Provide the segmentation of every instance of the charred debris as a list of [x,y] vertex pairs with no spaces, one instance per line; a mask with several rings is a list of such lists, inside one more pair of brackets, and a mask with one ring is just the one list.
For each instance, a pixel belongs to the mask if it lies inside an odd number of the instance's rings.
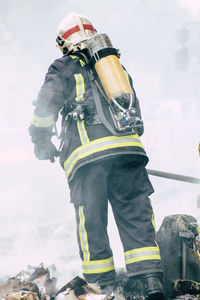
[[[163,222],[158,232],[156,237],[161,253],[163,268],[163,283],[166,299],[180,299],[185,300],[196,299],[200,299],[200,229],[194,217],[187,215],[172,215],[164,218]],[[22,271],[15,276],[5,280],[0,280],[0,300],[92,300],[145,300],[145,282],[141,276],[138,276],[138,279],[130,282],[124,270],[118,270],[116,282],[113,288],[114,294],[107,295],[102,292],[98,285],[89,285],[86,280],[77,276],[58,290],[57,285],[57,278],[51,276],[49,269],[42,264],[36,267],[28,266],[26,271]],[[51,266],[52,273],[57,270],[55,266]]]

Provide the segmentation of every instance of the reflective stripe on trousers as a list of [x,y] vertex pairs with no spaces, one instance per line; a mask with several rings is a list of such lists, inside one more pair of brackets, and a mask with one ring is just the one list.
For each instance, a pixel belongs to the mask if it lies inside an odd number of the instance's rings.
[[81,206],[79,208],[79,234],[81,249],[83,253],[83,254],[84,261],[90,261],[90,255],[88,242],[87,233],[85,227],[85,218],[83,208],[85,207]]
[[113,257],[101,260],[95,260],[91,261],[90,259],[90,255],[89,246],[86,228],[85,227],[85,223],[84,206],[79,206],[79,236],[81,249],[83,254],[83,258],[82,265],[83,273],[88,274],[94,274],[108,272],[112,270],[114,270],[114,266]]
[[124,253],[125,257],[125,261],[126,265],[129,264],[146,260],[161,260],[159,248],[158,246],[154,247],[145,247],[131,250],[127,251]]
[[114,266],[113,257],[110,257],[110,258],[102,260],[88,261],[82,261],[82,263],[83,273],[88,274],[92,274],[103,273],[108,272],[114,270]]

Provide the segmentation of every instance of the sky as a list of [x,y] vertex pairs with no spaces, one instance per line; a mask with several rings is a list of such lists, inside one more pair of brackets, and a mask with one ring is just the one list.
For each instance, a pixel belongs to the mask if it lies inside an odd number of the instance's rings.
[[[0,58],[1,70],[0,74],[1,86],[0,132],[1,146],[0,164],[1,188],[0,194],[1,202],[0,216],[1,220],[0,237],[1,246],[0,253],[0,277],[11,275],[30,264],[35,265],[43,262],[48,265],[56,264],[60,284],[66,280],[80,273],[80,264],[76,242],[74,212],[73,207],[70,203],[69,189],[63,171],[59,165],[58,160],[54,163],[39,161],[34,157],[33,149],[27,129],[31,121],[33,112],[32,101],[36,98],[50,64],[61,55],[55,43],[58,23],[70,12],[76,12],[88,16],[99,33],[107,33],[115,47],[121,50],[121,62],[132,76],[135,89],[140,102],[145,129],[142,141],[150,160],[147,168],[186,175],[200,177],[198,145],[200,141],[199,131],[200,123],[200,92],[199,87],[200,71],[200,4],[198,0],[117,0],[102,0],[100,4],[94,1],[68,0],[0,0]],[[196,217],[200,216],[197,207],[197,198],[200,194],[199,185],[196,185],[150,176],[155,192],[151,198],[158,230],[165,216],[175,214],[190,214]],[[113,247],[121,250],[114,254],[117,266],[123,266],[123,258],[121,246],[111,212],[110,210],[109,232]],[[58,140],[53,141],[58,145]]]

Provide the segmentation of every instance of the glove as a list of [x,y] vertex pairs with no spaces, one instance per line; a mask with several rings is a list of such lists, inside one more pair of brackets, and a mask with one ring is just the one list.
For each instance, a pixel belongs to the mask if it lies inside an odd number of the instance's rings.
[[53,157],[58,157],[59,155],[59,150],[58,152],[54,144],[50,141],[47,143],[43,144],[35,143],[34,146],[34,152],[36,157],[40,160],[50,160],[52,163],[55,162],[55,158]]

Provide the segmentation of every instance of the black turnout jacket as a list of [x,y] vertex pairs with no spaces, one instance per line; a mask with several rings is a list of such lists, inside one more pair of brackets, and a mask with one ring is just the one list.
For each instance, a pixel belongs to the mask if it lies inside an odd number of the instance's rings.
[[[52,136],[53,125],[57,120],[60,111],[64,116],[62,126],[63,131],[62,138],[62,145],[60,153],[60,162],[65,172],[68,182],[72,179],[77,170],[84,165],[102,159],[119,155],[134,155],[142,156],[146,165],[148,161],[144,148],[137,133],[129,134],[125,132],[120,136],[113,135],[101,122],[98,117],[96,110],[89,72],[90,67],[79,53],[74,53],[74,55],[63,56],[52,63],[47,73],[43,84],[36,100],[33,118],[29,131],[32,138],[33,143],[38,143],[45,144]],[[69,113],[75,109],[78,105],[82,107],[85,118],[82,120],[75,120],[71,118]],[[99,90],[99,96],[102,102],[103,107],[108,105],[106,99]],[[139,116],[140,114],[139,103],[136,97],[136,106]],[[127,74],[131,84],[132,86],[132,78]]]

